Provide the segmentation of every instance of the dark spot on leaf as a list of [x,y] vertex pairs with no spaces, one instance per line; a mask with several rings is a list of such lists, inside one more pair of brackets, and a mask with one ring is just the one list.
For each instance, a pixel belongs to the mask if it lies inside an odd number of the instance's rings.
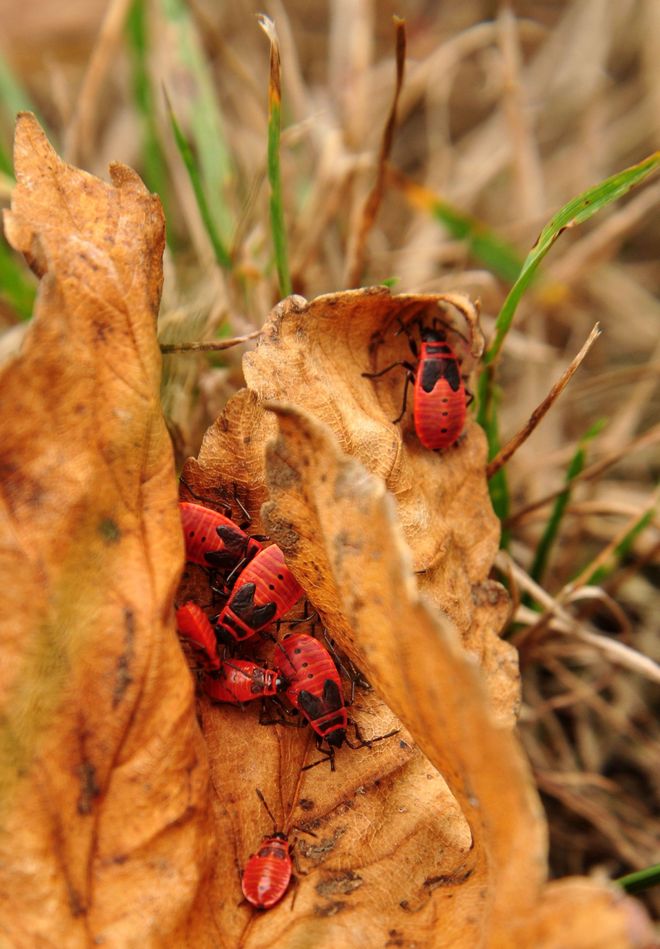
[[348,871],[326,879],[317,884],[315,888],[319,895],[326,897],[333,896],[337,894],[348,894],[359,888],[363,885],[363,878],[351,871]]
[[385,944],[385,946],[392,946],[401,947],[405,945],[403,934],[396,930],[397,929],[393,929],[388,932],[389,939]]
[[98,523],[98,531],[105,543],[110,544],[117,544],[122,537],[121,530],[115,520],[110,517],[105,517]]
[[112,328],[110,324],[106,322],[94,321],[95,339],[98,342],[105,342],[107,337],[112,330]]
[[96,782],[96,774],[95,767],[88,761],[84,761],[79,765],[77,770],[80,778],[81,788],[77,803],[77,809],[79,814],[84,815],[90,814],[92,810],[94,798],[100,794],[100,789]]
[[73,917],[76,918],[85,915],[87,911],[87,908],[80,893],[75,889],[71,883],[67,881],[68,899],[70,910]]
[[[304,857],[319,865],[334,849],[339,839],[343,836],[347,828],[342,826],[337,828],[331,837],[324,838],[320,840],[309,841],[302,838],[299,841],[297,846]],[[318,821],[305,826],[314,829],[320,825]]]
[[427,878],[422,885],[431,892],[435,889],[442,886],[451,886],[463,883],[466,880],[472,875],[472,868],[462,873],[440,875]]
[[25,475],[14,461],[0,457],[0,482],[3,494],[11,511],[23,505],[35,507],[40,506],[44,493],[41,484],[32,478]]
[[313,809],[315,805],[313,800],[303,798],[299,800],[299,805],[303,810],[308,811]]
[[125,629],[124,640],[124,648],[118,660],[116,678],[113,693],[113,709],[118,706],[133,679],[130,673],[130,666],[134,656],[135,620],[133,610],[127,607],[124,610],[124,625]]
[[323,906],[316,905],[313,910],[315,915],[321,917],[331,917],[342,911],[347,905],[347,903],[343,901],[336,901]]

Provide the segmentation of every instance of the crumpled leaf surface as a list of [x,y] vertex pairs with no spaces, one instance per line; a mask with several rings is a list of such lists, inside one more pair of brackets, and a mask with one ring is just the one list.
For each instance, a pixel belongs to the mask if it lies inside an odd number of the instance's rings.
[[17,183],[5,226],[9,241],[28,258],[42,279],[35,316],[20,354],[2,368],[0,551],[5,602],[0,617],[1,787],[0,892],[3,943],[18,946],[159,945],[183,924],[211,858],[206,749],[195,719],[192,682],[174,632],[172,602],[183,558],[172,453],[159,405],[160,357],[154,331],[161,286],[164,224],[160,203],[129,168],[113,165],[111,185],[60,162],[31,115],[19,117],[15,151]]
[[[331,636],[367,676],[380,699],[358,692],[357,719],[368,702],[375,717],[371,736],[392,727],[386,706],[398,714],[419,747],[408,760],[395,760],[395,740],[359,752],[340,750],[335,775],[318,768],[300,775],[300,764],[308,761],[309,740],[289,729],[258,731],[253,718],[244,719],[202,702],[205,735],[211,736],[211,769],[216,785],[216,814],[227,813],[226,780],[233,767],[245,768],[241,786],[248,802],[233,798],[230,806],[242,815],[233,829],[239,865],[268,827],[250,788],[274,782],[283,821],[314,829],[320,842],[297,837],[303,871],[292,911],[285,903],[263,915],[253,915],[240,945],[315,945],[549,946],[644,945],[637,907],[614,890],[582,879],[546,887],[545,825],[528,769],[510,725],[517,702],[517,669],[510,648],[496,638],[508,608],[504,592],[487,578],[499,536],[486,494],[484,439],[471,422],[459,448],[434,456],[417,446],[413,431],[392,426],[400,390],[384,394],[360,376],[374,356],[376,333],[385,338],[379,367],[405,355],[396,339],[381,332],[399,316],[437,305],[436,298],[393,297],[381,290],[336,294],[310,302],[293,297],[275,308],[257,350],[244,358],[244,369],[250,390],[239,393],[206,437],[198,459],[187,462],[183,480],[200,497],[230,501],[235,492],[252,514],[254,532],[266,531],[277,541]],[[589,904],[595,913],[588,925],[572,925],[571,943],[562,940],[576,906],[585,921]],[[264,470],[259,467],[262,445],[271,436]],[[370,760],[376,769],[369,783],[363,771]],[[241,741],[228,766],[228,747]]]
[[[458,294],[393,296],[383,287],[322,296],[308,304],[301,298],[290,298],[276,309],[260,346],[244,358],[244,371],[249,388],[263,401],[273,399],[294,402],[330,427],[343,450],[381,478],[396,500],[397,516],[410,549],[421,592],[453,621],[467,649],[477,656],[485,674],[495,714],[511,724],[519,699],[519,678],[515,650],[498,637],[508,610],[508,598],[501,587],[487,578],[499,543],[499,525],[490,505],[484,472],[485,442],[481,429],[469,417],[461,444],[440,454],[423,449],[415,434],[410,409],[401,426],[391,422],[400,412],[404,373],[395,370],[378,380],[363,378],[361,373],[379,370],[397,360],[412,358],[405,335],[396,335],[399,319],[405,322],[420,316],[452,318],[459,333],[467,331],[462,311],[473,321],[474,308],[468,299]],[[333,596],[329,602],[315,605],[332,611]]]
[[[400,734],[369,749],[340,749],[334,774],[326,766],[300,771],[316,755],[309,729],[259,726],[256,709],[219,708],[198,695],[174,631],[172,606],[183,557],[171,450],[158,406],[160,362],[155,336],[164,231],[160,206],[129,169],[113,165],[111,186],[61,163],[30,116],[19,120],[16,148],[17,189],[5,229],[42,278],[36,317],[21,354],[3,368],[2,493],[0,552],[6,595],[0,630],[1,770],[0,899],[3,937],[12,945],[272,946],[409,945],[641,946],[649,931],[637,905],[586,879],[545,886],[544,828],[523,758],[509,728],[518,688],[511,652],[496,639],[507,600],[486,578],[498,538],[483,484],[484,446],[472,425],[462,446],[444,456],[420,457],[411,431],[390,426],[396,394],[359,377],[370,358],[369,335],[405,303],[382,292],[337,296],[324,322],[319,300],[307,306],[296,298],[275,310],[265,341],[246,367],[251,388],[232,400],[184,475],[189,488],[212,501],[240,497],[253,515],[252,531],[276,537],[338,644],[370,677],[375,691],[358,690],[352,713],[367,736],[377,736],[404,722]],[[295,843],[302,874],[298,887],[274,910],[259,915],[240,902],[240,868],[271,826],[253,790],[258,786]],[[201,582],[189,570],[177,597]],[[264,398],[288,402],[267,410]],[[355,402],[364,418],[354,425]]]

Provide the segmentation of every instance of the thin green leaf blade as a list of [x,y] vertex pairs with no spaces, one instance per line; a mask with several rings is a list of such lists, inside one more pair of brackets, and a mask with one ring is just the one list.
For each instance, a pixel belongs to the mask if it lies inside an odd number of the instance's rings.
[[161,0],[160,4],[176,44],[172,54],[179,61],[175,66],[180,74],[188,73],[190,78],[186,103],[189,109],[187,119],[190,124],[191,137],[196,147],[198,158],[198,171],[211,220],[223,246],[230,247],[235,228],[235,221],[226,200],[234,172],[224,129],[224,124],[216,96],[214,80],[208,63],[205,57],[196,25],[185,0]]
[[166,100],[170,123],[178,151],[188,174],[195,196],[202,220],[212,245],[217,262],[225,269],[230,270],[232,266],[232,261],[216,227],[213,215],[208,203],[203,185],[201,172],[192,149],[179,124],[169,99],[166,93]]
[[145,0],[134,0],[126,23],[129,49],[132,57],[133,75],[133,95],[136,109],[141,119],[143,131],[143,157],[145,182],[151,191],[158,194],[164,206],[166,219],[170,221],[172,217],[168,210],[169,202],[169,185],[166,160],[159,138],[153,89],[148,69],[149,49],[149,38],[146,5]]
[[525,260],[517,280],[507,297],[497,318],[493,342],[484,355],[485,365],[492,363],[499,353],[511,325],[519,301],[535,275],[540,263],[556,240],[566,229],[579,225],[644,181],[660,166],[660,152],[656,152],[638,164],[608,178],[569,201],[545,226],[535,244]]
[[645,890],[653,886],[660,884],[660,864],[656,864],[631,873],[618,878],[614,881],[628,893],[637,893]]
[[430,189],[415,182],[398,172],[391,171],[391,178],[402,191],[412,206],[428,214],[440,223],[455,239],[465,241],[472,256],[507,283],[513,283],[519,275],[523,265],[523,260],[514,248],[499,237],[482,222],[452,205],[436,194]]
[[637,538],[651,523],[655,515],[655,508],[651,508],[643,513],[632,526],[615,548],[609,562],[597,568],[590,574],[584,578],[584,585],[600,585],[612,573],[616,570],[622,559],[628,554]]
[[25,266],[20,261],[5,241],[4,235],[0,235],[0,296],[23,321],[31,318],[36,292],[36,286]]
[[268,176],[271,190],[270,201],[270,215],[272,236],[281,297],[291,295],[292,286],[289,268],[286,232],[284,218],[280,163],[281,97],[281,65],[278,40],[273,22],[267,16],[259,15],[257,21],[268,37],[270,44],[270,67],[268,101],[268,139],[267,154]]
[[559,532],[560,526],[571,495],[571,483],[583,470],[586,459],[586,450],[588,443],[600,433],[607,422],[602,419],[595,422],[580,440],[576,451],[569,463],[565,477],[566,489],[557,497],[544,531],[539,541],[530,571],[530,576],[539,584],[545,572],[551,551]]

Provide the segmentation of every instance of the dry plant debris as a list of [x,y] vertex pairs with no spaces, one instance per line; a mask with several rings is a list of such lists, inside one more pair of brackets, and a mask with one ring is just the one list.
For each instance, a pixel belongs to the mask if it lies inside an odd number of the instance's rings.
[[[504,592],[488,578],[499,535],[486,493],[484,437],[471,422],[461,446],[439,457],[422,451],[406,419],[400,428],[390,424],[400,391],[395,379],[377,388],[360,374],[405,344],[390,331],[397,315],[471,306],[465,298],[362,291],[305,301],[292,297],[276,308],[255,353],[245,361],[249,390],[235,396],[184,473],[188,487],[212,500],[237,493],[253,514],[255,532],[265,528],[280,545],[331,635],[372,681],[374,692],[359,692],[354,715],[368,737],[390,730],[398,715],[406,729],[378,746],[339,753],[335,774],[322,767],[300,773],[314,753],[308,730],[262,727],[250,710],[217,708],[199,697],[174,632],[172,603],[183,560],[172,455],[158,400],[160,360],[154,327],[161,285],[163,213],[132,171],[115,164],[110,186],[59,161],[32,117],[23,114],[16,133],[17,184],[5,229],[42,279],[36,315],[22,352],[3,368],[2,388],[12,411],[3,414],[2,562],[11,581],[2,620],[2,922],[14,945],[111,943],[133,945],[317,946],[407,944],[566,947],[649,945],[652,937],[642,909],[610,885],[582,878],[546,885],[545,827],[530,774],[511,727],[517,702],[517,671],[512,649],[496,637],[509,608]],[[296,843],[304,873],[292,899],[259,916],[240,903],[239,869],[269,828],[254,792],[260,787],[284,828],[314,830]]]

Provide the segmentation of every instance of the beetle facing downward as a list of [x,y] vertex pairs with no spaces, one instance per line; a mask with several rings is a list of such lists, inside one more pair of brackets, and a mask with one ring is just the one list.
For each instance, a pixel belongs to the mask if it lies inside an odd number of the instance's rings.
[[377,379],[396,367],[403,367],[406,371],[402,409],[400,415],[392,422],[399,423],[406,409],[408,387],[412,383],[414,387],[413,416],[416,433],[422,445],[429,450],[439,450],[449,448],[458,441],[464,426],[467,406],[473,397],[465,389],[458,357],[446,337],[444,329],[419,325],[421,344],[419,349],[408,328],[401,323],[401,329],[408,337],[411,350],[417,358],[417,365],[402,359],[375,373],[363,373],[363,377]]
[[[264,836],[258,851],[250,856],[243,871],[241,883],[244,897],[255,908],[262,910],[271,908],[285,895],[292,876],[292,844],[289,843],[287,834],[275,829],[272,834]],[[255,790],[275,826],[276,822],[260,790]]]

